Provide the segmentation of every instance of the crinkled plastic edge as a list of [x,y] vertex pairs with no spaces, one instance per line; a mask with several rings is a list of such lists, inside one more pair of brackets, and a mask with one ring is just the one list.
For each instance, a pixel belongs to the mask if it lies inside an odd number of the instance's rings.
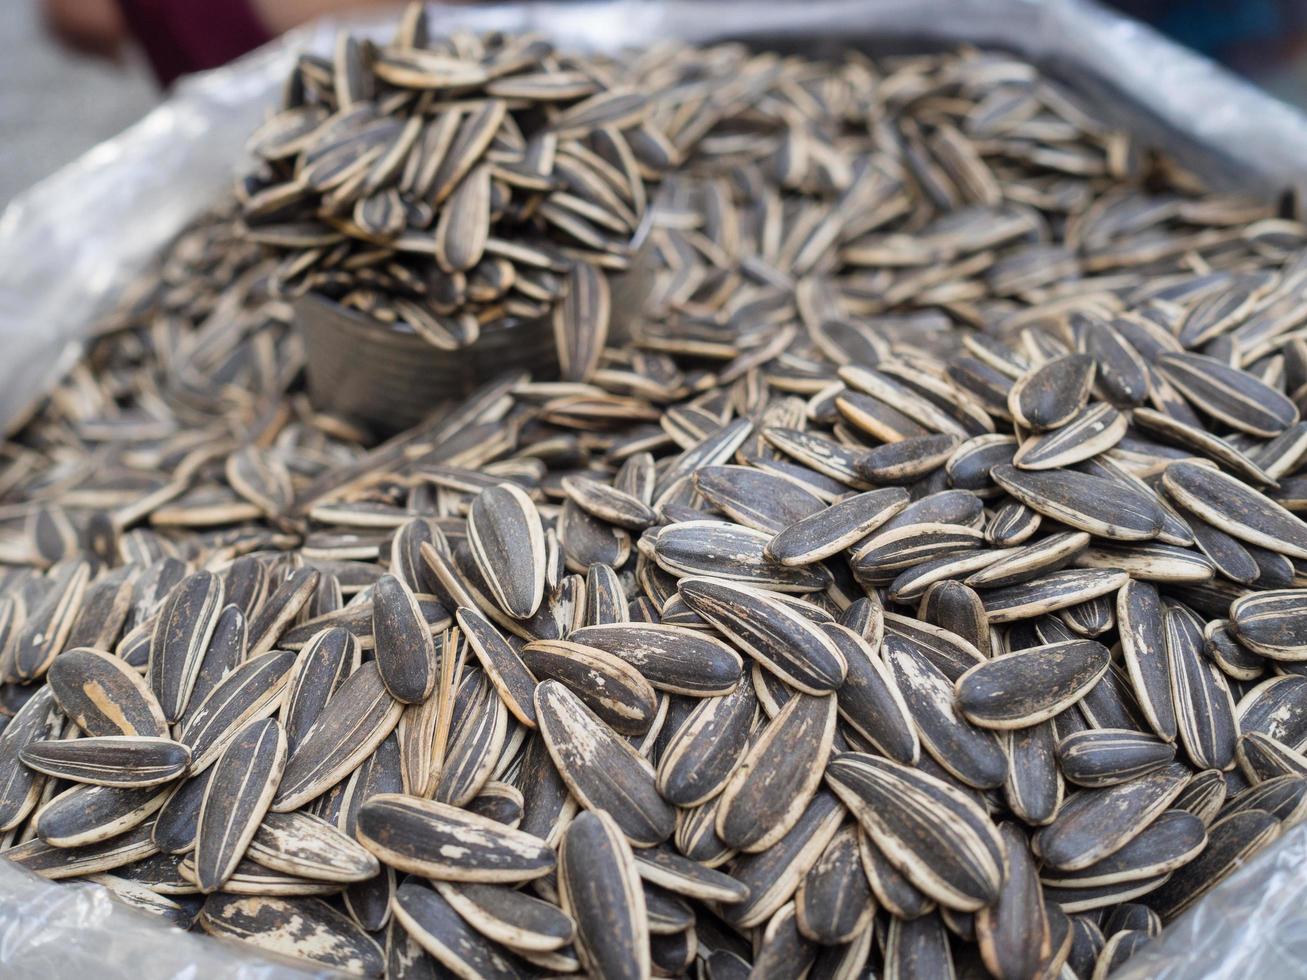
[[344,974],[295,961],[274,962],[247,946],[181,930],[112,898],[108,889],[87,881],[49,882],[0,859],[0,974],[9,980],[56,980],[60,978],[84,977],[105,980],[335,980]]

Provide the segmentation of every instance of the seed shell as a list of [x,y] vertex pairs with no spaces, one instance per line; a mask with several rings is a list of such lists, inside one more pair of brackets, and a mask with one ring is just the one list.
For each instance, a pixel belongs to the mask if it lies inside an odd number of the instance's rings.
[[678,593],[692,609],[710,623],[739,649],[747,653],[782,680],[804,693],[818,696],[838,688],[845,678],[848,666],[838,648],[812,621],[768,594],[726,581],[696,577],[681,580]]
[[554,854],[545,842],[522,831],[510,829],[494,821],[439,802],[391,793],[378,793],[366,800],[358,811],[357,839],[385,864],[413,874],[444,881],[501,882],[522,882],[547,874],[555,867]]
[[468,539],[474,559],[499,608],[514,618],[525,619],[535,614],[543,597],[545,560],[544,538],[539,516],[534,504],[524,491],[509,482],[483,490],[474,501],[468,517]]
[[650,976],[649,936],[644,897],[633,853],[624,833],[609,813],[601,810],[579,814],[569,826],[560,843],[558,885],[562,908],[576,921],[576,950],[583,965],[596,976],[640,978]]
[[116,787],[148,787],[167,782],[185,772],[192,761],[190,750],[184,744],[160,737],[114,735],[89,737],[70,740],[31,741],[19,753],[24,765],[54,777],[87,784]]
[[1002,882],[1002,843],[985,813],[962,792],[933,777],[889,761],[857,753],[837,753],[827,768],[828,782],[891,861],[914,885],[943,905],[963,911],[974,911],[997,900]]
[[321,900],[310,898],[281,898],[266,896],[241,896],[220,892],[207,897],[196,921],[207,934],[248,944],[267,953],[303,961],[356,976],[377,976],[383,971],[385,961],[381,949],[358,925]]
[[1108,668],[1111,653],[1102,644],[1091,640],[1073,640],[1025,649],[976,665],[956,681],[957,702],[966,719],[988,728],[1024,728],[1051,718],[1076,702],[1099,681]]
[[422,703],[429,697],[436,683],[437,661],[433,640],[415,596],[402,581],[392,575],[384,575],[372,588],[372,628],[376,661],[386,688],[396,700],[406,704]]
[[287,750],[285,734],[276,720],[268,718],[249,722],[229,742],[214,766],[214,773],[208,782],[202,800],[196,837],[195,862],[197,884],[205,895],[218,890],[237,868],[270,805],[285,766]]
[[656,845],[672,835],[675,819],[673,810],[656,791],[654,772],[648,761],[602,723],[578,697],[557,681],[549,680],[537,686],[535,697],[537,720],[551,758],[572,793],[585,809],[608,811],[634,845],[644,847]]
[[827,695],[819,698],[796,693],[753,742],[723,789],[715,820],[718,836],[729,846],[746,851],[764,850],[779,840],[793,825],[818,787],[833,741],[837,716],[835,696]]
[[1189,778],[1189,770],[1180,763],[1172,763],[1164,768],[1107,788],[1082,790],[1069,797],[1052,824],[1040,830],[1034,837],[1034,846],[1047,865],[1063,871],[1079,871],[1109,856],[1124,847],[1176,798]]
[[148,674],[150,685],[158,697],[167,721],[173,722],[179,719],[186,708],[222,605],[223,580],[212,573],[201,571],[187,577],[172,592],[159,613],[150,643]]
[[157,699],[141,677],[120,659],[99,651],[82,648],[65,650],[55,661],[47,674],[48,683],[60,708],[82,731],[91,736],[123,735],[166,737],[167,723]]
[[374,661],[364,664],[349,677],[328,701],[321,715],[288,758],[272,807],[275,812],[289,812],[314,799],[345,777],[387,737],[398,722],[403,706],[387,692]]

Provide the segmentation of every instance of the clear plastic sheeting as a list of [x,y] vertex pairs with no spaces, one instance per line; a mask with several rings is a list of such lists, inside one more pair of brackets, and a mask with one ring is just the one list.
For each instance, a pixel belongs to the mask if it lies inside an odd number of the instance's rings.
[[[1069,85],[1112,121],[1127,127],[1217,186],[1269,198],[1307,188],[1307,117],[1144,27],[1085,0],[806,0],[802,3],[687,0],[609,0],[574,4],[431,5],[435,29],[535,31],[570,47],[615,49],[672,37],[703,43],[731,39],[818,55],[852,45],[872,51],[932,49],[964,42],[1011,49]],[[144,120],[14,200],[0,220],[0,421],[10,427],[77,355],[79,341],[125,286],[180,229],[227,189],[239,163],[244,140],[273,104],[298,51],[329,54],[339,23],[322,23],[287,36],[231,66],[189,80]],[[251,980],[330,975],[273,963],[250,950],[177,930],[114,901],[98,885],[43,882],[0,861],[0,976],[17,980],[86,975],[102,980],[189,978]],[[1124,978],[1307,978],[1307,828],[1297,827],[1221,884],[1116,974]],[[389,23],[352,22],[349,29],[382,40],[394,29]]]
[[1299,825],[1285,832],[1282,837],[1224,880],[1222,884],[1169,926],[1158,939],[1144,947],[1113,975],[1113,980],[1246,980],[1250,978],[1285,980],[1307,976],[1307,915],[1303,915],[1307,894],[1307,825]]
[[0,975],[9,980],[60,980],[81,977],[103,980],[325,980],[342,976],[337,972],[269,961],[243,946],[202,935],[188,933],[112,899],[105,888],[85,881],[51,884],[0,859]]

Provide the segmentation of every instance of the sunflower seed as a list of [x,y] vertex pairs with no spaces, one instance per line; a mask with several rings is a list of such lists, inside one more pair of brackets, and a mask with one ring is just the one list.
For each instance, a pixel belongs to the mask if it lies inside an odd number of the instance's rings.
[[384,792],[373,796],[360,807],[357,835],[365,847],[386,864],[411,873],[446,881],[505,882],[527,881],[548,873],[555,867],[552,850],[540,839],[446,804]]
[[191,748],[192,772],[204,771],[215,761],[233,737],[246,723],[274,714],[280,704],[297,660],[296,655],[288,651],[272,651],[246,661],[226,676],[184,722],[179,738]]
[[151,825],[147,822],[127,832],[97,843],[73,847],[55,847],[38,838],[34,838],[7,850],[5,856],[7,860],[49,880],[58,880],[95,874],[123,867],[154,854],[157,850],[151,839]]
[[1004,880],[996,902],[976,913],[975,930],[982,960],[994,977],[1034,976],[1052,953],[1052,937],[1035,863],[1031,855],[1025,834],[1014,823],[1002,823],[998,829],[1004,845]]
[[152,840],[159,849],[167,854],[185,854],[193,848],[198,825],[199,815],[202,799],[213,771],[211,767],[201,773],[174,784],[169,795],[158,812],[153,825]]
[[825,505],[820,498],[793,481],[752,467],[736,466],[704,466],[694,473],[695,486],[706,499],[737,523],[755,530],[776,534],[796,523],[821,511]]
[[837,704],[842,719],[889,758],[907,765],[914,765],[919,758],[920,742],[904,697],[874,646],[846,627],[835,624],[825,624],[822,629],[841,651],[848,667],[844,685],[840,688]]
[[[998,898],[1002,879],[1002,842],[985,815],[965,794],[935,778],[896,763],[857,753],[840,753],[832,759],[826,774],[837,794],[847,804],[875,842],[911,882],[942,905],[970,912],[989,904]],[[931,855],[923,851],[923,840],[933,840]]]
[[1307,775],[1307,760],[1299,753],[1268,736],[1255,732],[1241,734],[1237,749],[1237,757],[1240,769],[1251,783],[1256,784],[1279,775]]
[[1281,661],[1295,661],[1307,658],[1307,634],[1303,627],[1305,607],[1303,593],[1297,590],[1266,591],[1238,599],[1231,605],[1230,616],[1237,637],[1240,642],[1262,656]]
[[197,829],[195,854],[196,882],[205,894],[217,891],[236,869],[270,805],[285,766],[287,749],[285,735],[276,719],[262,719],[247,723],[229,742],[216,762],[203,796]]
[[253,657],[271,650],[287,627],[296,617],[316,588],[320,573],[312,568],[295,569],[262,603],[256,616],[251,618],[248,630],[248,656]]
[[869,927],[875,912],[875,903],[859,857],[856,827],[844,827],[831,841],[816,864],[806,874],[795,896],[796,928],[806,939],[825,945],[836,945],[854,941],[858,935]]
[[328,700],[321,714],[288,758],[271,808],[277,812],[289,812],[316,798],[347,775],[385,739],[398,723],[403,708],[387,691],[374,662],[368,662],[351,674]]
[[519,722],[533,729],[536,724],[533,696],[537,680],[522,659],[519,653],[480,612],[467,607],[460,607],[455,615],[469,645],[504,703]]
[[18,683],[29,683],[44,676],[63,646],[76,621],[90,576],[90,566],[80,561],[66,566],[61,573],[53,576],[43,600],[27,612],[25,619],[9,641],[4,654],[6,679]]
[[1071,354],[1048,362],[1029,371],[1016,381],[1008,395],[1007,404],[1013,418],[1022,426],[1041,431],[1055,429],[1067,424],[1085,406],[1095,377],[1097,361],[1085,354]]
[[262,896],[241,896],[219,892],[207,897],[196,921],[204,931],[211,935],[248,944],[267,953],[303,961],[356,976],[376,976],[382,973],[385,963],[381,949],[359,926],[321,900],[309,898],[282,898]]
[[1024,470],[1044,470],[1068,466],[1105,452],[1121,441],[1127,430],[1128,421],[1125,415],[1106,403],[1098,403],[1082,409],[1069,421],[1039,436],[1025,440],[1012,458],[1012,465]]
[[829,695],[819,698],[801,694],[792,698],[757,737],[722,790],[716,818],[716,832],[727,845],[746,851],[764,850],[777,842],[795,823],[818,786],[831,748],[836,722],[836,699]]
[[191,761],[191,751],[181,743],[159,737],[113,735],[88,737],[71,740],[30,741],[19,753],[23,764],[51,776],[81,783],[117,787],[148,787],[169,781],[186,771]]
[[1081,790],[1068,799],[1052,823],[1038,832],[1032,840],[1036,850],[1048,866],[1065,871],[1079,871],[1109,856],[1124,847],[1176,798],[1190,775],[1187,768],[1178,763],[1172,763],[1158,770],[1107,788]]
[[845,677],[847,665],[837,646],[809,619],[766,593],[725,581],[695,577],[680,580],[679,594],[689,606],[737,646],[781,679],[803,693],[819,696],[839,687]]
[[956,976],[947,930],[938,915],[927,914],[910,920],[892,919],[887,931],[884,956],[885,963],[884,976],[889,980],[904,980],[916,976]]
[[986,613],[991,623],[1003,623],[1032,618],[1047,613],[1067,608],[1115,592],[1129,581],[1128,573],[1115,569],[1076,569],[1048,573],[1034,580],[1002,588],[986,590],[982,597]]
[[806,565],[830,556],[853,544],[892,517],[908,503],[907,493],[894,487],[852,496],[839,502],[823,511],[802,519],[786,528],[769,542],[765,550],[766,555],[786,565]]
[[672,809],[657,793],[653,768],[629,744],[614,734],[569,690],[557,681],[550,680],[539,684],[534,695],[538,724],[555,765],[574,796],[586,809],[607,810],[632,842],[639,846],[651,846],[671,837],[675,816]]
[[576,952],[587,970],[604,977],[640,977],[650,975],[649,940],[644,897],[631,848],[624,833],[610,814],[602,810],[579,814],[569,826],[560,844],[558,883],[561,906],[576,922]]
[[397,701],[408,704],[422,703],[430,695],[436,683],[437,665],[434,643],[414,594],[395,575],[384,575],[372,588],[372,622],[376,660],[383,682],[390,693]]
[[1111,653],[1103,645],[1091,640],[1074,640],[1028,648],[979,664],[969,670],[956,681],[957,702],[964,716],[975,724],[990,728],[1023,728],[1050,719],[1077,701],[1096,684],[1108,668]]
[[156,812],[170,793],[167,786],[140,788],[120,788],[97,786],[75,786],[56,796],[38,810],[34,816],[36,832],[40,839],[53,846],[69,848],[102,842],[137,827]]
[[887,635],[882,650],[885,663],[920,736],[921,744],[932,758],[958,779],[977,788],[995,788],[1004,782],[1009,768],[1001,740],[994,732],[975,726],[956,711],[954,684],[931,660],[921,646],[900,635]]
[[749,733],[757,710],[757,700],[752,682],[745,678],[727,695],[702,699],[694,708],[664,746],[658,763],[656,783],[659,793],[668,801],[682,807],[698,806],[718,794],[748,746]]
[[170,722],[178,720],[186,707],[222,605],[223,584],[221,579],[209,572],[198,572],[183,580],[172,592],[161,610],[151,639],[148,673],[151,686],[159,697],[165,718]]
[[726,643],[698,632],[664,624],[617,624],[585,626],[570,633],[569,641],[609,653],[633,667],[655,688],[679,694],[707,697],[729,694],[736,686],[743,670],[741,657]]
[[610,326],[611,300],[607,279],[603,273],[590,263],[578,262],[568,272],[566,291],[563,301],[554,309],[553,326],[561,373],[564,380],[587,381],[594,374],[607,341]]
[[571,942],[575,933],[575,924],[569,916],[554,905],[502,885],[435,882],[436,891],[475,929],[487,938],[520,952],[549,952],[561,949]]
[[350,632],[338,626],[317,633],[296,657],[287,678],[284,698],[279,709],[279,718],[286,734],[289,751],[293,751],[320,715],[330,697],[360,664],[359,642]]
[[510,616],[521,619],[534,615],[543,597],[545,557],[543,532],[535,505],[521,489],[512,484],[505,483],[482,491],[473,502],[468,521],[468,539],[477,565],[499,607]]
[[379,865],[376,859],[361,846],[325,821],[302,811],[287,814],[265,813],[249,843],[246,853],[255,862],[272,870],[315,880],[335,882],[365,881],[378,873]]
[[1009,732],[1007,743],[1009,771],[1004,787],[1004,796],[1012,812],[1030,825],[1041,826],[1051,822],[1061,805],[1065,788],[1062,769],[1056,754],[1056,731],[1054,721],[1049,721],[1029,728]]
[[1307,558],[1307,524],[1256,490],[1214,469],[1187,462],[1169,464],[1163,475],[1163,485],[1168,495],[1182,507],[1240,540],[1295,558]]
[[990,470],[994,481],[1028,507],[1043,515],[1095,536],[1124,541],[1145,540],[1156,537],[1162,528],[1164,515],[1155,501],[1131,487],[1096,476],[1069,470],[1024,471],[1003,463]]
[[1288,675],[1271,678],[1258,684],[1243,696],[1237,707],[1237,720],[1240,733],[1245,735],[1255,733],[1267,736],[1295,750],[1300,750],[1307,739],[1307,716],[1299,706],[1299,699],[1307,683],[1307,679],[1298,675]]
[[127,735],[162,738],[167,736],[167,724],[157,699],[141,677],[118,658],[91,649],[68,649],[55,660],[47,674],[48,684],[60,708],[83,731],[90,736]]
[[820,567],[786,566],[767,557],[766,549],[770,539],[767,534],[730,523],[695,520],[668,525],[659,532],[654,544],[658,565],[677,577],[706,576],[780,591],[801,593],[818,591],[830,583],[830,574]]
[[1080,786],[1098,788],[1114,785],[1161,768],[1175,758],[1175,746],[1154,737],[1128,730],[1092,729],[1070,735],[1059,744],[1057,750],[1058,761],[1067,779]]
[[1157,361],[1157,369],[1195,408],[1238,430],[1265,438],[1273,437],[1298,420],[1298,411],[1289,399],[1254,376],[1207,356],[1186,352],[1164,353]]

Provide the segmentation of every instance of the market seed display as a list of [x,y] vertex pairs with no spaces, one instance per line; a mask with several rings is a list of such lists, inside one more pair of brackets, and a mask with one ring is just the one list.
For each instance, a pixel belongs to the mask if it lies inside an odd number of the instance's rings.
[[[1103,125],[1029,65],[986,51],[830,61],[666,43],[619,57],[570,54],[529,36],[434,37],[416,7],[384,47],[342,36],[333,60],[302,56],[232,198],[186,231],[4,446],[0,486],[0,844],[5,858],[49,878],[86,878],[178,925],[363,976],[830,977],[1105,977],[1307,808],[1307,431],[1307,228],[1254,201],[1209,193],[1181,168]],[[289,304],[312,292],[449,351],[475,343],[483,328],[553,329],[559,363],[495,378],[392,439],[310,404]],[[627,268],[642,225],[654,283],[637,310],[614,304],[609,277]]]

